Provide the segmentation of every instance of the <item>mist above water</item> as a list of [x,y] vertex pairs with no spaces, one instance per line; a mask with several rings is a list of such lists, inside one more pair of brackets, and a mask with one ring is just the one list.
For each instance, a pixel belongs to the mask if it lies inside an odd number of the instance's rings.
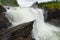
[[[32,37],[36,40],[60,40],[60,28],[59,28],[55,26],[44,22],[44,15],[43,17],[44,10],[42,9],[35,8],[37,9],[29,7],[33,4],[33,2],[30,6],[30,2],[28,6],[27,4],[23,5],[22,4],[20,5],[18,1],[18,3],[20,7],[12,8],[12,7],[7,11],[6,15],[10,21],[13,25],[11,26],[16,26],[22,23],[30,22],[31,21],[35,20],[35,22],[33,24]],[[22,0],[22,2],[23,2],[23,1]],[[26,5],[27,5],[27,6],[26,7]]]
[[7,17],[12,24],[13,27],[19,25],[23,23],[25,23],[35,20],[32,14],[29,9],[31,8],[26,8],[14,7],[9,7],[9,9],[7,9],[6,17]]
[[[44,22],[44,15],[43,17],[44,10],[42,9],[35,8],[37,9],[33,8],[22,8],[18,7],[14,8],[15,7],[11,8],[7,11],[6,15],[12,24],[12,27],[16,26],[20,24],[25,23],[32,21],[36,20],[35,21],[33,24],[32,37],[36,40],[60,40],[60,28],[59,28],[55,26]],[[27,10],[27,11],[26,12],[26,10]]]
[[43,13],[44,15],[44,10],[42,9],[34,9],[36,10],[35,15],[36,20],[33,25],[33,29],[32,34],[34,39],[35,38],[37,40],[60,40],[60,28],[57,27],[48,23],[46,23],[44,22],[44,18]]

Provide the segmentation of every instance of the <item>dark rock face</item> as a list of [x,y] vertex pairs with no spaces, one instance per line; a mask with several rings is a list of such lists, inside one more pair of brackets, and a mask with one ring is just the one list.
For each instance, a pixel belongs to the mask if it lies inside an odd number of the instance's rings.
[[51,10],[53,9],[49,9],[45,14],[44,12],[44,18],[45,22],[47,22],[58,27],[60,27],[60,9],[54,8],[56,9]]
[[31,32],[33,28],[33,25],[34,21],[33,21],[31,22],[30,22],[18,25],[18,26],[8,29],[4,30],[5,31],[0,31],[0,40],[34,40],[31,35]]
[[51,19],[54,19],[60,17],[60,10],[58,9],[54,9],[52,12],[51,9],[48,13],[48,17]]
[[26,25],[27,24],[23,24],[26,26],[23,26],[24,27],[20,29],[22,30],[19,30],[15,32],[14,32],[16,36],[10,38],[10,40],[34,40],[31,35],[31,32],[33,28],[33,22],[30,22]]
[[6,10],[1,4],[0,6],[0,14],[2,12],[6,12]]
[[46,21],[51,21],[51,19],[53,19],[60,18],[60,10],[56,8],[54,10],[50,9],[46,12],[48,13],[44,13],[45,22]]
[[2,12],[6,12],[6,9],[2,6],[0,4],[0,29],[5,28],[6,28],[11,25],[11,24],[7,18],[6,16],[5,18],[5,13]]
[[[0,31],[0,40],[34,40],[31,35],[31,32],[33,28],[33,25],[34,21],[33,21],[26,23],[21,24],[16,26],[17,27],[13,27],[9,29],[7,29],[11,24],[7,18],[6,16],[5,18],[5,13],[3,12],[6,12],[5,7],[4,9],[2,5],[0,8],[0,10],[3,10],[1,11],[0,12],[0,29],[3,29],[5,29],[1,31],[1,30]],[[9,8],[8,7],[8,9],[9,9]]]
[[5,17],[4,13],[0,13],[0,29],[5,28],[6,28],[11,25],[11,24],[7,18]]
[[32,38],[30,33],[26,38],[22,37],[18,37],[13,40],[36,40]]

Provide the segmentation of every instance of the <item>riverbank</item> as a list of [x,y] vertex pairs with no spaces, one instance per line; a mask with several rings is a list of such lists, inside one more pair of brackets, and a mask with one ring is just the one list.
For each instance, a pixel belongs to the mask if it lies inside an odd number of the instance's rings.
[[38,7],[39,8],[44,10],[44,18],[45,16],[44,20],[47,21],[51,21],[49,20],[54,19],[58,18],[56,19],[60,18],[60,0],[59,2],[57,1],[51,1],[49,2],[40,3],[38,4],[37,2],[35,3]]
[[39,3],[36,3],[39,8],[47,8],[52,9],[56,8],[60,9],[60,1],[56,2],[57,1],[50,1],[52,2],[47,2],[41,3],[37,4]]

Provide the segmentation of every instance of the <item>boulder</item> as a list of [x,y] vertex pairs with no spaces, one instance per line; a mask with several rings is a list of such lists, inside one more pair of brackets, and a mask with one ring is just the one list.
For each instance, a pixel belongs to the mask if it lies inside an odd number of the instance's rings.
[[[31,35],[29,38],[28,36],[31,32],[33,28],[33,22],[34,21],[30,22],[18,25],[18,26],[8,29],[4,30],[5,31],[0,31],[0,40],[15,40],[20,39],[20,40],[24,39],[28,40],[27,39],[31,38],[32,39]],[[21,37],[23,38],[20,38]]]
[[47,12],[45,11],[44,15],[44,19],[47,23],[47,21],[52,21],[50,20],[60,18],[60,9],[56,8],[52,9],[48,9]]
[[0,14],[2,12],[6,12],[6,10],[1,4],[0,6]]
[[[31,21],[23,23],[20,24],[13,27],[11,27],[11,24],[7,18],[6,16],[5,18],[5,12],[4,14],[5,11],[1,12],[0,13],[0,29],[4,29],[5,30],[0,30],[0,40],[29,40],[27,39],[32,40],[33,40],[31,36],[31,32],[33,28],[34,19],[33,21]],[[10,25],[11,28],[9,28]],[[8,7],[8,9],[9,9],[9,8]]]
[[4,29],[8,28],[11,24],[8,19],[5,15],[4,11],[5,13],[6,11],[6,9],[2,6],[0,4],[0,30],[3,29]]
[[15,39],[13,40],[34,40],[31,36],[31,34],[29,34],[26,38],[22,37],[18,37]]
[[60,27],[60,9],[56,8],[52,9],[48,9],[47,12],[45,10],[44,17],[45,22],[47,22],[57,27]]

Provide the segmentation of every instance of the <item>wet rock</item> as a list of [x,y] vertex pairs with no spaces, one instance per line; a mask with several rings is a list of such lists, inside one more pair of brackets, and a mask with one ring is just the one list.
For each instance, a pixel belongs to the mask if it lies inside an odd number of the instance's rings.
[[[28,40],[29,39],[32,40],[32,38],[30,34],[31,34],[31,32],[33,28],[33,21],[32,22],[24,23],[17,26],[9,29],[7,29],[3,31],[0,31],[0,40]],[[30,36],[29,36],[30,35]]]
[[48,14],[50,19],[54,19],[60,17],[60,9],[55,8],[55,9],[52,10],[51,8],[48,12]]
[[44,14],[44,19],[48,21],[51,21],[51,19],[55,19],[60,18],[60,9],[56,8],[54,9],[48,9],[46,13],[46,10]]
[[34,40],[31,36],[31,34],[28,35],[28,36],[24,38],[25,37],[18,37],[15,39],[13,40]]
[[5,28],[9,28],[7,27],[11,26],[11,24],[8,19],[7,19],[3,13],[0,13],[0,29]]
[[34,21],[29,22],[18,25],[15,27],[14,27],[7,29],[9,25],[10,27],[11,24],[7,18],[6,16],[5,18],[5,13],[4,12],[6,11],[2,11],[0,14],[0,29],[1,29],[5,28],[6,29],[2,31],[0,30],[0,40],[29,40],[27,39],[32,40],[33,40],[31,36],[31,32],[33,28],[33,23]]
[[19,30],[15,32],[14,31],[14,36],[9,39],[12,40],[29,40],[27,39],[32,40],[33,40],[32,35],[31,37],[31,32],[33,28],[33,22],[29,22],[31,23],[27,23],[28,25],[25,24],[25,26],[20,28],[20,30]]
[[0,6],[0,14],[2,12],[6,12],[6,10],[1,4]]
[[57,27],[60,27],[60,9],[56,8],[52,9],[48,9],[47,12],[45,10],[44,17],[45,22],[49,23]]
[[0,5],[0,30],[3,29],[8,28],[11,24],[7,18],[6,16],[5,18],[5,13],[3,13],[7,11],[6,10],[3,6]]

